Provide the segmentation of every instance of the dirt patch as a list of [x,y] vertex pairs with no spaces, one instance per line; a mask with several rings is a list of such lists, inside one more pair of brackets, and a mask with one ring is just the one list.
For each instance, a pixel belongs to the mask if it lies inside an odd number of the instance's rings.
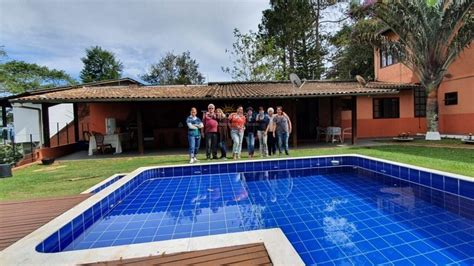
[[52,166],[46,166],[42,168],[34,170],[32,171],[35,172],[50,172],[63,168],[68,167],[65,165],[57,165],[53,164]]

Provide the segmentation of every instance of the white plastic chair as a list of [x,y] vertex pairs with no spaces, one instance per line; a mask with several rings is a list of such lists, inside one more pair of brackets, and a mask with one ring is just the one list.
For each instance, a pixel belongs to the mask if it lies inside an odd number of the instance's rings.
[[348,128],[343,129],[341,139],[341,143],[344,143],[345,136],[348,135],[352,137],[352,128],[350,127]]

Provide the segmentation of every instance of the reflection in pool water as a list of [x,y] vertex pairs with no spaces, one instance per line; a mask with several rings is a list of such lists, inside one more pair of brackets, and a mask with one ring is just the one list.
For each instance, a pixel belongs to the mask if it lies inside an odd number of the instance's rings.
[[397,181],[365,176],[352,168],[340,168],[334,173],[321,175],[318,169],[307,169],[212,175],[199,175],[183,178],[159,178],[145,181],[102,219],[95,223],[83,234],[62,250],[73,250],[228,233],[279,227],[284,233],[306,263],[369,264],[392,262],[403,264],[429,264],[433,262],[442,262],[474,263],[471,256],[474,243],[474,221],[464,218],[439,207],[441,199],[451,199],[425,189]]

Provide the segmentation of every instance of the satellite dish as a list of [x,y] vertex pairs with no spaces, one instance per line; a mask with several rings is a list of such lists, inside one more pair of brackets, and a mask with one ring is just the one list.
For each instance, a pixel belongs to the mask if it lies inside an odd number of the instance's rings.
[[296,75],[298,74],[292,73],[289,76],[290,80],[293,85],[294,86],[298,88],[301,87],[302,83],[301,79]]
[[356,75],[356,77],[355,77],[357,81],[361,86],[362,84],[362,87],[365,87],[367,83],[365,79],[361,76],[360,75]]

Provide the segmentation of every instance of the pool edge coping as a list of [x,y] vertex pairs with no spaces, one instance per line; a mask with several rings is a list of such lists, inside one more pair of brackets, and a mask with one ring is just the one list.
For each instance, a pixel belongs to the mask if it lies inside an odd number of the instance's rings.
[[[85,263],[89,261],[71,261],[74,257],[78,258],[86,254],[94,253],[99,254],[106,252],[110,257],[102,260],[113,260],[129,258],[120,253],[138,249],[142,251],[156,245],[178,242],[184,244],[188,240],[190,244],[193,239],[203,240],[201,238],[210,238],[223,239],[219,236],[246,234],[268,230],[278,229],[294,252],[296,252],[289,241],[279,228],[267,229],[217,235],[161,241],[101,248],[97,248],[85,250],[65,251],[54,253],[42,253],[35,250],[36,246],[43,241],[77,216],[81,214],[119,188],[124,185],[144,171],[157,168],[164,168],[186,166],[191,166],[188,164],[173,165],[140,167],[126,175],[122,178],[85,200],[13,244],[0,252],[0,259],[8,264],[35,264],[43,262],[46,264],[54,264],[55,258],[58,263],[68,263],[63,260],[67,257],[69,263]],[[472,182],[474,182],[474,178],[452,173],[386,160],[358,154],[338,154],[336,155],[326,155],[295,157],[287,157],[271,159],[247,160],[237,161],[233,163],[241,163],[265,161],[275,161],[291,159],[307,159],[311,158],[344,157],[350,156],[368,159],[392,164],[452,177]],[[195,165],[227,164],[232,162],[226,161],[221,162],[209,163],[200,163]],[[271,253],[279,259],[285,259],[269,250],[269,254]],[[202,243],[200,242],[195,244],[200,247],[210,243]],[[145,250],[142,256],[147,256],[151,253]],[[239,243],[242,244],[249,244],[257,242]],[[189,250],[182,250],[174,252],[191,251]],[[227,246],[215,246],[215,248]],[[301,260],[298,254],[296,253],[297,257]],[[264,242],[266,247],[268,243]],[[93,259],[94,262],[99,259]],[[271,260],[275,263],[279,263],[278,262]],[[85,259],[91,256],[86,256]]]

